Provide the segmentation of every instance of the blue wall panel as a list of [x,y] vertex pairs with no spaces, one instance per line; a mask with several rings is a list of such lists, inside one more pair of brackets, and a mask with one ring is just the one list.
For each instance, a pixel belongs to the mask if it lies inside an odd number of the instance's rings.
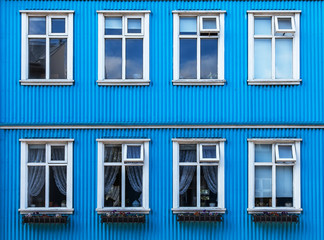
[[[263,130],[259,129],[197,129],[193,130],[187,129],[141,129],[139,130],[6,130],[0,131],[1,144],[0,149],[0,190],[1,194],[0,201],[1,206],[0,215],[0,239],[73,239],[77,240],[86,239],[185,239],[252,239],[259,240],[275,239],[279,240],[290,239],[302,240],[307,239],[324,239],[323,201],[324,191],[324,183],[321,179],[324,174],[324,166],[323,161],[324,153],[323,144],[324,130],[272,129]],[[65,226],[55,225],[34,225],[22,224],[22,218],[18,212],[19,206],[20,171],[20,138],[74,138],[74,144],[74,213],[70,218],[70,223]],[[248,155],[247,138],[302,138],[301,149],[301,199],[303,211],[298,224],[259,224],[253,223],[246,210],[248,206]],[[150,207],[152,211],[148,217],[145,224],[101,224],[96,212],[97,180],[97,138],[150,138]],[[225,149],[225,205],[227,209],[223,223],[178,223],[171,211],[172,205],[172,145],[171,138],[180,138],[203,137],[219,137],[226,138]]]

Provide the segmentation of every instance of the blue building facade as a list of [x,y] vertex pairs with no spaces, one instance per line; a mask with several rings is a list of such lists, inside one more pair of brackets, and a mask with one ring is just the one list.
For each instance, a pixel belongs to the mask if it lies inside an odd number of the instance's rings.
[[[324,53],[323,2],[318,1],[120,1],[0,1],[1,20],[0,39],[2,48],[0,56],[0,164],[0,211],[0,239],[210,239],[324,239],[323,220],[324,209],[320,201],[324,196],[323,176],[324,172],[323,157],[324,118],[322,93],[324,76],[323,67]],[[21,173],[22,143],[26,139],[73,139],[73,211],[67,224],[23,224],[23,215],[21,211]],[[98,171],[98,139],[149,139],[149,211],[144,224],[126,223],[103,224],[97,211]],[[249,205],[249,139],[296,139],[300,139],[300,182],[299,186],[301,211],[298,223],[255,223],[248,211]],[[224,205],[226,209],[222,222],[179,222],[173,209],[174,139],[226,139],[223,152],[225,165],[224,170]],[[248,12],[252,10],[300,10],[300,85],[248,85]],[[132,10],[150,11],[149,28],[149,86],[98,86],[98,13],[102,10]],[[22,77],[22,11],[29,10],[73,10],[73,84],[68,86],[23,85],[20,81]],[[226,81],[224,85],[173,85],[173,47],[174,13],[176,11],[199,11],[224,10],[224,77]]]

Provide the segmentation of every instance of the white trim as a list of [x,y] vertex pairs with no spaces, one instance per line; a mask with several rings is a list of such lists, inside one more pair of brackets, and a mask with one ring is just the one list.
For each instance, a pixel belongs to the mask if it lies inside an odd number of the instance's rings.
[[[136,144],[132,143],[126,143],[128,144],[124,144],[123,151],[124,149],[123,157],[124,155],[124,160],[123,158],[124,163],[129,162],[143,162],[144,160],[144,148],[143,144],[135,143]],[[138,158],[128,158],[127,155],[128,150],[128,146],[135,146],[140,147],[140,157]]]
[[172,138],[172,142],[177,142],[181,144],[182,143],[191,143],[195,144],[200,143],[213,143],[224,142],[227,140],[223,138]]
[[18,11],[21,13],[25,13],[30,14],[28,13],[37,14],[53,14],[68,13],[72,13],[72,14],[76,11],[72,10],[22,10]]
[[36,86],[40,85],[51,86],[57,86],[72,85],[74,84],[74,80],[56,79],[30,79],[26,80],[20,80],[18,81],[22,84],[20,85],[32,85]]
[[63,144],[65,142],[74,142],[74,139],[66,139],[62,138],[58,139],[49,139],[43,138],[45,139],[39,138],[37,139],[19,139],[20,142],[32,143],[35,144],[37,143],[44,144],[44,142],[46,143],[50,142],[48,143],[61,143]]
[[[271,79],[263,79],[257,80],[259,79],[250,80],[248,79],[247,81],[249,85],[300,85],[300,84],[302,81],[302,79],[288,79],[284,80],[278,79],[275,80]],[[253,68],[254,70],[254,65]],[[295,60],[294,62],[296,62]],[[251,65],[250,63],[249,65]]]
[[[295,33],[296,29],[295,31],[295,24],[294,17],[292,16],[275,16],[275,32],[280,33]],[[290,19],[291,23],[291,27],[293,28],[289,29],[280,29],[279,27],[278,18],[283,19]]]
[[[219,162],[220,158],[220,156],[219,143],[202,143],[200,144],[199,145],[200,152],[199,161],[202,162]],[[216,157],[214,158],[203,158],[203,147],[206,146],[215,146],[216,153]]]
[[[207,33],[218,33],[220,30],[220,23],[219,16],[202,16],[200,19],[199,24],[200,28],[200,32]],[[212,19],[215,18],[216,26],[216,28],[214,29],[204,29],[203,27],[203,23],[204,19]]]
[[175,14],[181,15],[184,14],[194,14],[192,15],[202,14],[206,15],[211,14],[221,14],[226,13],[226,10],[173,10],[172,13]]
[[[146,86],[150,85],[150,80],[137,80],[139,79],[131,80],[126,79],[124,80],[118,79],[114,80],[110,79],[106,79],[102,80],[97,80],[98,86]],[[98,74],[99,76],[99,73]]]
[[97,13],[100,14],[107,14],[111,15],[113,14],[118,15],[123,14],[121,15],[128,14],[126,15],[138,14],[142,14],[151,13],[151,11],[149,10],[97,10]]
[[[285,144],[280,143],[278,144],[276,144],[275,147],[276,162],[295,162],[296,160],[296,151],[295,144],[293,143],[283,143]],[[289,146],[291,147],[292,157],[293,158],[280,158],[279,150],[279,146]]]
[[263,144],[268,144],[281,143],[285,143],[300,142],[303,140],[299,138],[267,138],[248,138],[247,141],[250,142],[258,143]]
[[43,214],[72,214],[74,213],[74,209],[72,208],[51,208],[45,209],[33,208],[30,208],[26,209],[18,209],[19,213],[22,214],[34,213],[37,212]]
[[275,14],[279,14],[296,13],[300,13],[303,11],[299,10],[248,10],[247,13],[259,14],[262,15]]
[[152,140],[150,139],[96,139],[97,142],[101,142],[105,144],[112,143],[117,144],[130,143],[134,143],[149,142]]
[[174,214],[183,213],[188,213],[203,212],[204,210],[210,212],[218,213],[223,214],[226,212],[226,208],[220,208],[222,207],[214,208],[206,208],[202,207],[200,208],[173,208],[171,209]]
[[225,85],[226,81],[227,80],[221,79],[213,79],[215,80],[203,79],[198,80],[196,79],[188,79],[184,80],[180,79],[182,80],[172,80],[173,85],[216,85],[221,86]]
[[282,212],[293,213],[300,214],[303,210],[304,209],[298,208],[284,208],[286,207],[281,208],[277,207],[279,208],[268,207],[270,208],[248,208],[247,210],[249,214],[261,213],[266,212]]
[[126,208],[117,207],[115,208],[97,208],[96,210],[98,214],[100,214],[111,213],[116,211],[117,213],[120,212],[126,212],[142,214],[149,214],[151,210],[152,209],[136,208],[132,208],[124,207]]

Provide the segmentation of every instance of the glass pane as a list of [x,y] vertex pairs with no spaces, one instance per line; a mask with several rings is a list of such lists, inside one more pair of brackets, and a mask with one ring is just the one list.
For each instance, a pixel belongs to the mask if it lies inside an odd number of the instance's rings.
[[284,145],[280,145],[278,146],[279,154],[279,158],[285,158],[292,159],[293,157],[292,150],[292,146],[290,145],[286,146]]
[[45,167],[41,166],[37,166],[33,167],[28,167],[28,207],[45,207]]
[[46,57],[46,40],[44,39],[29,39],[29,79],[45,79]]
[[64,161],[65,159],[65,146],[52,146],[51,149],[51,160],[58,161]]
[[67,39],[50,39],[50,78],[53,79],[66,79],[67,77]]
[[105,35],[122,35],[122,17],[108,17],[106,18],[105,19]]
[[284,29],[292,29],[291,18],[278,18],[278,24],[279,30]]
[[217,79],[217,74],[218,52],[217,54],[218,46],[218,40],[216,39],[201,39],[201,61],[200,65],[201,73],[201,79]]
[[258,207],[271,207],[272,205],[272,167],[261,167],[257,166],[259,167],[255,167],[255,206]]
[[271,21],[271,17],[256,17],[255,19],[254,30],[254,34],[257,35],[272,35]]
[[276,170],[276,206],[279,207],[293,207],[293,167],[289,166],[291,167],[277,167]]
[[196,167],[194,166],[180,166],[180,172],[179,187],[180,203],[180,207],[196,207],[197,205],[197,184]]
[[197,39],[180,39],[180,79],[196,79],[197,77]]
[[51,29],[52,33],[65,33],[65,18],[52,18]]
[[143,79],[143,39],[126,39],[126,78],[129,79]]
[[216,18],[203,18],[203,29],[216,29]]
[[197,153],[196,144],[180,144],[179,147],[179,161],[182,162],[197,162]]
[[218,175],[218,171],[217,173],[218,167],[216,166],[202,166],[201,169],[201,173],[202,175],[201,180],[200,197],[201,203],[201,207],[216,207],[218,206],[217,197],[218,188],[217,187]]
[[67,167],[65,166],[59,166],[57,167],[50,167],[49,186],[49,207],[66,207],[66,203],[67,185]]
[[32,144],[28,145],[28,162],[45,162],[45,146],[44,144],[40,145],[30,145]]
[[270,144],[255,144],[255,162],[272,162],[272,145]]
[[122,77],[122,39],[105,39],[105,78],[108,79],[121,79]]
[[276,78],[281,79],[292,79],[293,77],[293,39],[276,39],[276,48],[275,52],[276,56]]
[[127,29],[128,33],[141,33],[141,18],[128,18],[128,27]]
[[203,145],[202,148],[202,154],[203,158],[207,158],[214,159],[216,158],[216,145]]
[[132,146],[128,145],[127,148],[127,158],[130,159],[140,159],[141,157],[141,146]]
[[104,162],[121,162],[122,160],[122,146],[120,145],[105,145],[104,156]]
[[195,17],[180,17],[180,34],[183,35],[196,35],[197,31],[197,18]]
[[143,185],[142,187],[143,173],[143,167],[141,166],[127,166],[126,169],[126,183],[125,188],[126,186],[125,193],[125,206],[128,207],[142,207],[142,193]]
[[33,35],[45,35],[46,33],[46,17],[29,17],[29,30],[28,34]]
[[254,46],[254,78],[257,79],[271,79],[272,77],[272,64],[271,43],[271,39],[255,39]]
[[112,166],[108,167],[104,167],[104,207],[121,207],[121,167],[117,166]]

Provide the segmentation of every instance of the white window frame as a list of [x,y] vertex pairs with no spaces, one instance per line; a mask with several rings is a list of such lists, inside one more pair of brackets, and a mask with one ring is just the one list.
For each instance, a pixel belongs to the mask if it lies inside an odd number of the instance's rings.
[[[300,167],[300,144],[303,139],[248,139],[248,158],[249,162],[248,167],[248,195],[249,199],[248,204],[248,208],[247,210],[249,214],[259,213],[266,212],[279,212],[298,213],[302,213],[301,202]],[[276,198],[276,168],[279,166],[293,166],[293,207],[274,207]],[[255,207],[255,166],[272,166],[272,207]],[[278,162],[276,160],[276,149],[278,144],[290,144],[294,145],[296,154],[296,162],[291,162],[287,161],[286,163]],[[272,144],[272,162],[255,162],[255,144]]]
[[[73,214],[74,210],[73,207],[73,145],[74,139],[20,139],[21,150],[20,154],[21,158],[20,166],[21,164],[20,183],[20,207],[19,211],[21,214],[25,214],[37,212],[45,214]],[[49,166],[59,166],[61,165],[67,167],[67,182],[66,207],[49,207]],[[28,169],[27,165],[34,166],[45,166],[46,171],[45,178],[45,207],[28,207]],[[36,144],[44,144],[46,150],[45,155],[46,161],[43,163],[28,163],[28,146]],[[65,145],[65,161],[51,161],[51,146],[62,146]]]
[[[220,31],[219,22],[219,16],[201,16],[200,19],[200,32],[203,33],[218,33]],[[204,19],[208,19],[209,17],[209,19],[216,18],[216,28],[214,29],[204,29],[203,26],[203,21]]]
[[[295,25],[294,17],[292,16],[275,16],[275,32],[280,33],[295,33],[296,30]],[[292,28],[290,29],[280,29],[279,27],[278,18],[283,19],[290,19]]]
[[[55,10],[51,11],[35,10],[20,10],[21,16],[21,80],[19,81],[21,85],[73,85],[74,82],[73,77],[73,19],[74,11],[68,10]],[[28,38],[42,38],[46,39],[46,67],[45,73],[46,77],[43,79],[29,79],[29,67],[28,44]],[[67,79],[50,79],[50,52],[49,39],[52,38],[67,38]],[[29,35],[28,32],[29,25],[28,17],[34,17],[32,16],[46,17],[46,35]],[[51,18],[65,18],[65,33],[51,33]]]
[[[249,85],[298,85],[301,83],[300,74],[300,15],[301,11],[294,10],[280,11],[282,10],[274,11],[271,10],[267,11],[252,10],[254,11],[247,11],[248,15],[248,79],[247,81]],[[293,39],[293,79],[279,79],[275,78],[275,39],[279,38],[284,39]],[[254,39],[272,39],[272,44],[271,48],[272,54],[272,79],[254,79]],[[294,19],[295,25],[295,31],[293,36],[275,36],[276,26],[276,17],[290,17]],[[267,36],[259,35],[254,35],[254,17],[271,17],[272,35]]]
[[[123,211],[128,212],[145,214],[149,214],[150,210],[149,205],[149,147],[150,139],[97,139],[98,147],[98,164],[97,187],[97,208],[96,210],[98,214],[101,214],[114,211],[122,212]],[[125,166],[129,165],[130,163],[133,167],[135,163],[139,166],[143,166],[143,178],[142,207],[125,207],[125,181],[126,173]],[[122,175],[121,198],[121,207],[104,207],[104,166],[121,166]],[[104,162],[104,153],[105,145],[114,145],[119,143],[122,147],[122,163],[110,163]],[[143,152],[143,159],[140,163],[137,158],[136,160],[127,159],[126,151],[127,145],[141,145]]]
[[[202,162],[219,162],[220,158],[220,153],[219,155],[220,149],[219,151],[220,146],[219,148],[219,143],[201,143],[199,144],[200,148],[200,157],[199,161]],[[216,150],[216,158],[203,158],[203,146],[209,146],[208,145],[210,146],[217,145],[215,146]]]
[[[150,25],[150,10],[140,11],[109,11],[101,10],[97,11],[98,17],[98,77],[97,84],[100,86],[144,86],[150,84],[149,57],[149,48],[150,50],[149,41],[150,37],[149,33]],[[121,38],[123,42],[122,51],[122,79],[105,79],[105,40],[110,38]],[[143,79],[126,79],[126,48],[125,39],[133,38],[143,39]],[[105,17],[122,17],[122,35],[105,35]],[[141,33],[127,33],[127,23],[129,18],[141,18]]]
[[[225,159],[224,144],[227,139],[213,138],[192,138],[190,139],[176,138],[172,139],[173,145],[173,207],[172,209],[173,213],[190,213],[198,211],[202,211],[206,210],[211,212],[224,213],[226,212],[225,203],[225,190],[224,185],[225,176],[224,178],[225,168]],[[200,207],[200,201],[198,201],[200,194],[200,184],[197,184],[197,207],[180,207],[179,196],[179,144],[195,144],[197,148],[197,159],[199,160],[196,164],[197,166],[205,165],[209,165],[218,166],[218,177],[217,181],[218,187],[218,195],[218,207]],[[219,161],[213,161],[213,163],[202,161],[200,157],[201,145],[206,145],[209,144],[219,144]],[[197,170],[197,182],[200,182],[200,169],[198,166]]]
[[[276,144],[275,146],[276,158],[276,162],[295,162],[296,160],[296,149],[295,144],[289,143],[282,144],[282,143],[280,144]],[[279,146],[291,146],[292,152],[292,158],[280,158],[279,150]]]
[[[173,79],[172,81],[173,85],[224,85],[226,81],[224,74],[224,44],[225,22],[225,15],[226,11],[216,10],[214,11],[172,11],[173,15]],[[199,31],[201,31],[202,22],[202,18],[207,18],[210,17],[216,17],[219,23],[218,25],[219,27],[217,36],[212,37],[218,39],[218,67],[218,79],[200,79],[200,38],[208,38],[208,36],[200,36]],[[180,79],[180,38],[197,38],[197,79]],[[197,17],[197,35],[180,35],[180,16],[191,17]],[[204,30],[203,33],[207,33]]]

